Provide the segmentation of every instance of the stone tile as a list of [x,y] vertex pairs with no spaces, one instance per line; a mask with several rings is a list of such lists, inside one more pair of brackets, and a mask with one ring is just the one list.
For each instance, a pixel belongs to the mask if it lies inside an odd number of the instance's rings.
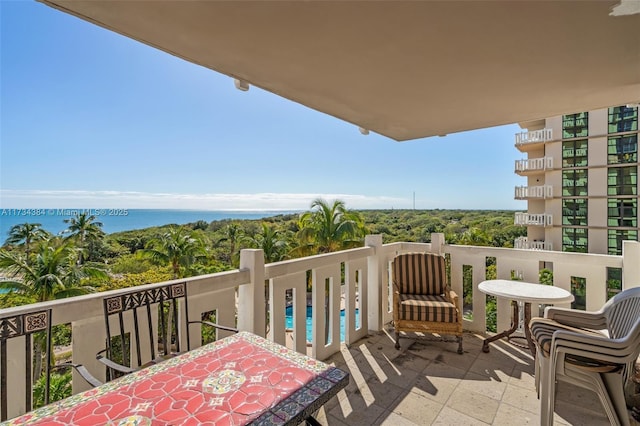
[[554,413],[554,423],[565,423],[571,425],[606,426],[610,424],[603,409],[599,412],[587,409],[567,403],[563,401],[556,401]]
[[[483,353],[481,349],[483,336],[476,333],[465,333],[465,354],[459,355],[455,352],[456,344],[406,338],[401,339],[402,348],[398,351],[393,348],[393,339],[388,331],[371,334],[331,357],[328,361],[351,373],[350,384],[319,411],[318,416],[327,421],[320,423],[334,426],[353,425],[442,425],[527,424],[539,422],[539,403],[535,391],[533,358],[529,352],[502,340],[492,344],[490,353]],[[558,389],[554,423],[558,425],[588,424],[603,425],[609,424],[599,401],[593,392],[560,382]],[[640,426],[632,421],[632,426]]]
[[398,386],[404,389],[409,389],[412,387],[412,383],[418,378],[420,374],[414,370],[410,369],[400,369],[393,365],[389,365],[383,370],[388,373],[386,375],[386,379],[384,383],[389,383],[393,385]]
[[502,401],[503,405],[507,404],[526,412],[533,414],[539,414],[540,410],[540,401],[537,397],[536,389],[526,389],[522,387],[509,384],[503,396]]
[[483,422],[477,419],[462,413],[454,409],[445,406],[431,425],[456,426],[485,426],[490,423]]
[[326,416],[325,422],[320,422],[321,424],[329,426],[350,426],[350,425],[333,416],[329,414],[329,415]]
[[466,414],[474,418],[487,423],[492,423],[494,419],[500,404],[500,402],[492,398],[486,396],[480,393],[467,391],[463,389],[457,388],[453,393],[447,402],[446,406],[455,410]]
[[437,356],[438,352],[434,354],[434,352],[427,350],[423,351],[417,350],[407,350],[400,353],[392,360],[392,364],[399,369],[407,370],[408,369],[412,370],[418,373],[422,372]]
[[378,420],[380,425],[385,426],[418,426],[424,423],[415,423],[391,411],[387,411],[380,416]]
[[354,398],[350,397],[340,401],[340,404],[329,411],[326,417],[332,417],[348,425],[372,425],[377,424],[378,417],[387,410],[375,404],[366,404],[362,399]]
[[[499,408],[493,423],[496,426],[511,426],[517,423],[519,425],[540,425],[540,419],[539,414],[529,412],[508,404],[502,403]],[[517,418],[517,422],[513,420]]]
[[410,391],[422,396],[443,404],[447,401],[453,392],[460,383],[466,372],[463,370],[440,363],[434,363],[427,367],[416,379],[411,385]]
[[[389,409],[393,402],[402,395],[405,395],[410,392],[402,388],[386,382],[384,383],[379,382],[376,378],[371,378],[366,384],[367,396],[373,397],[372,402],[386,409]],[[364,389],[362,394],[368,402],[369,399],[365,397]]]
[[475,373],[486,377],[497,382],[502,382],[507,383],[512,376],[516,364],[511,362],[504,362],[498,363],[492,360],[482,358],[478,358],[471,366],[469,369],[469,373]]
[[434,401],[414,393],[409,393],[398,398],[394,403],[393,412],[412,422],[420,425],[431,424],[435,419],[443,407],[443,405]]
[[535,391],[535,375],[534,368],[533,364],[517,364],[512,372],[508,382],[509,385],[512,385]]
[[604,413],[604,409],[596,393],[593,391],[561,381],[556,384],[556,401],[563,401],[582,408],[586,408],[591,407],[592,410],[603,411]]
[[471,392],[475,392],[499,401],[501,400],[507,387],[507,383],[503,381],[493,379],[493,377],[478,374],[470,371],[465,376],[458,385],[457,389]]

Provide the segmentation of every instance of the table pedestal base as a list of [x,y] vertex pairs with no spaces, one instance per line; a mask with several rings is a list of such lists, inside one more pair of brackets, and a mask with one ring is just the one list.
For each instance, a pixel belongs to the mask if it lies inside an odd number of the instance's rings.
[[[512,311],[511,327],[508,329],[498,334],[484,339],[482,348],[483,352],[488,353],[490,349],[488,344],[505,336],[509,340],[511,339],[511,335],[517,330],[520,322],[519,313],[519,307],[517,301],[511,301]],[[528,348],[532,353],[535,359],[536,349],[532,339],[529,327],[529,323],[531,318],[531,303],[524,302],[524,322],[523,327],[528,345]]]

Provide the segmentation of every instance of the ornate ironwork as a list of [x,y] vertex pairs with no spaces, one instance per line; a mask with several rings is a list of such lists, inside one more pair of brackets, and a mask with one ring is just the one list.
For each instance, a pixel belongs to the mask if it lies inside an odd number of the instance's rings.
[[1,318],[0,319],[0,339],[7,339],[33,333],[39,331],[43,331],[47,329],[49,321],[49,311],[42,311],[26,314],[22,314]]

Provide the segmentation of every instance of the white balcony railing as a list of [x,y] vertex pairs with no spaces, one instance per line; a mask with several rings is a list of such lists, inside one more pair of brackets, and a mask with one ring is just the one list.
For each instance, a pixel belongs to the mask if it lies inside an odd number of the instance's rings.
[[537,250],[544,250],[549,251],[553,250],[552,242],[538,241],[529,241],[527,237],[517,237],[514,242],[514,249]]
[[515,136],[515,146],[531,143],[537,143],[551,141],[553,138],[553,134],[552,129],[548,128],[544,128],[544,129],[526,132],[517,133]]
[[553,198],[553,187],[550,185],[543,185],[539,186],[520,186],[515,188],[515,199],[546,199]]
[[540,226],[545,227],[553,225],[553,218],[551,214],[541,213],[542,214],[537,214],[522,212],[515,212],[514,225],[533,226]]
[[[433,234],[431,243],[402,243],[382,244],[382,235],[368,236],[362,248],[284,261],[265,265],[262,250],[241,250],[240,269],[179,280],[186,282],[189,299],[189,314],[192,319],[199,319],[202,313],[216,310],[218,323],[233,324],[237,320],[238,328],[258,334],[320,359],[325,359],[340,350],[340,323],[341,309],[345,311],[344,343],[352,344],[372,331],[379,331],[392,320],[392,288],[390,278],[390,264],[397,254],[405,252],[436,252],[446,254],[449,259],[452,288],[463,298],[463,272],[469,266],[472,271],[472,315],[463,322],[466,330],[482,332],[486,330],[485,295],[478,290],[478,284],[485,279],[487,258],[493,258],[497,267],[497,278],[509,279],[513,271],[519,271],[525,281],[537,282],[541,263],[553,270],[555,285],[570,290],[571,277],[584,277],[587,283],[586,306],[588,310],[598,309],[606,302],[608,268],[622,268],[623,288],[640,285],[640,242],[624,241],[622,256],[537,251],[444,244],[444,234]],[[124,289],[0,310],[0,315],[10,315],[52,308],[53,324],[72,324],[72,359],[74,363],[83,364],[99,379],[104,379],[104,369],[94,356],[104,348],[105,335],[102,298],[128,290]],[[24,378],[25,365],[19,362],[21,345],[9,345],[8,358],[11,362],[11,374]],[[507,329],[510,323],[510,303],[499,299],[497,305],[498,329]],[[24,409],[17,400],[24,390],[17,388],[8,393],[11,408],[10,417],[22,413]],[[308,299],[312,305],[312,329],[307,342],[306,317]],[[294,320],[290,331],[285,327],[286,307],[291,304]],[[87,389],[84,381],[74,375],[73,392]],[[167,283],[147,284],[151,288]],[[269,299],[265,301],[265,284]]]
[[553,157],[543,157],[539,158],[527,159],[515,160],[515,172],[525,172],[542,171],[549,170],[553,169]]

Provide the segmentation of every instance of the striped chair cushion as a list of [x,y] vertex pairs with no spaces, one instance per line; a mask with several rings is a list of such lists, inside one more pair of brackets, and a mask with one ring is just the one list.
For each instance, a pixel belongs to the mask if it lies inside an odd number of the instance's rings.
[[399,288],[399,293],[404,294],[441,295],[445,292],[446,286],[446,278],[445,261],[444,256],[426,253],[411,253],[399,255],[394,259],[392,267],[393,271],[393,282]]
[[456,306],[448,302],[445,297],[433,295],[418,295],[400,294],[399,297],[400,304],[399,317],[400,320],[436,322],[446,322],[451,323],[458,322]]
[[[543,356],[549,357],[551,344],[554,332],[558,330],[564,330],[589,335],[604,337],[603,334],[596,331],[569,326],[547,318],[533,318],[530,323],[530,328],[532,336],[540,349]],[[566,361],[583,369],[605,373],[619,370],[622,365],[571,354],[566,354]]]

